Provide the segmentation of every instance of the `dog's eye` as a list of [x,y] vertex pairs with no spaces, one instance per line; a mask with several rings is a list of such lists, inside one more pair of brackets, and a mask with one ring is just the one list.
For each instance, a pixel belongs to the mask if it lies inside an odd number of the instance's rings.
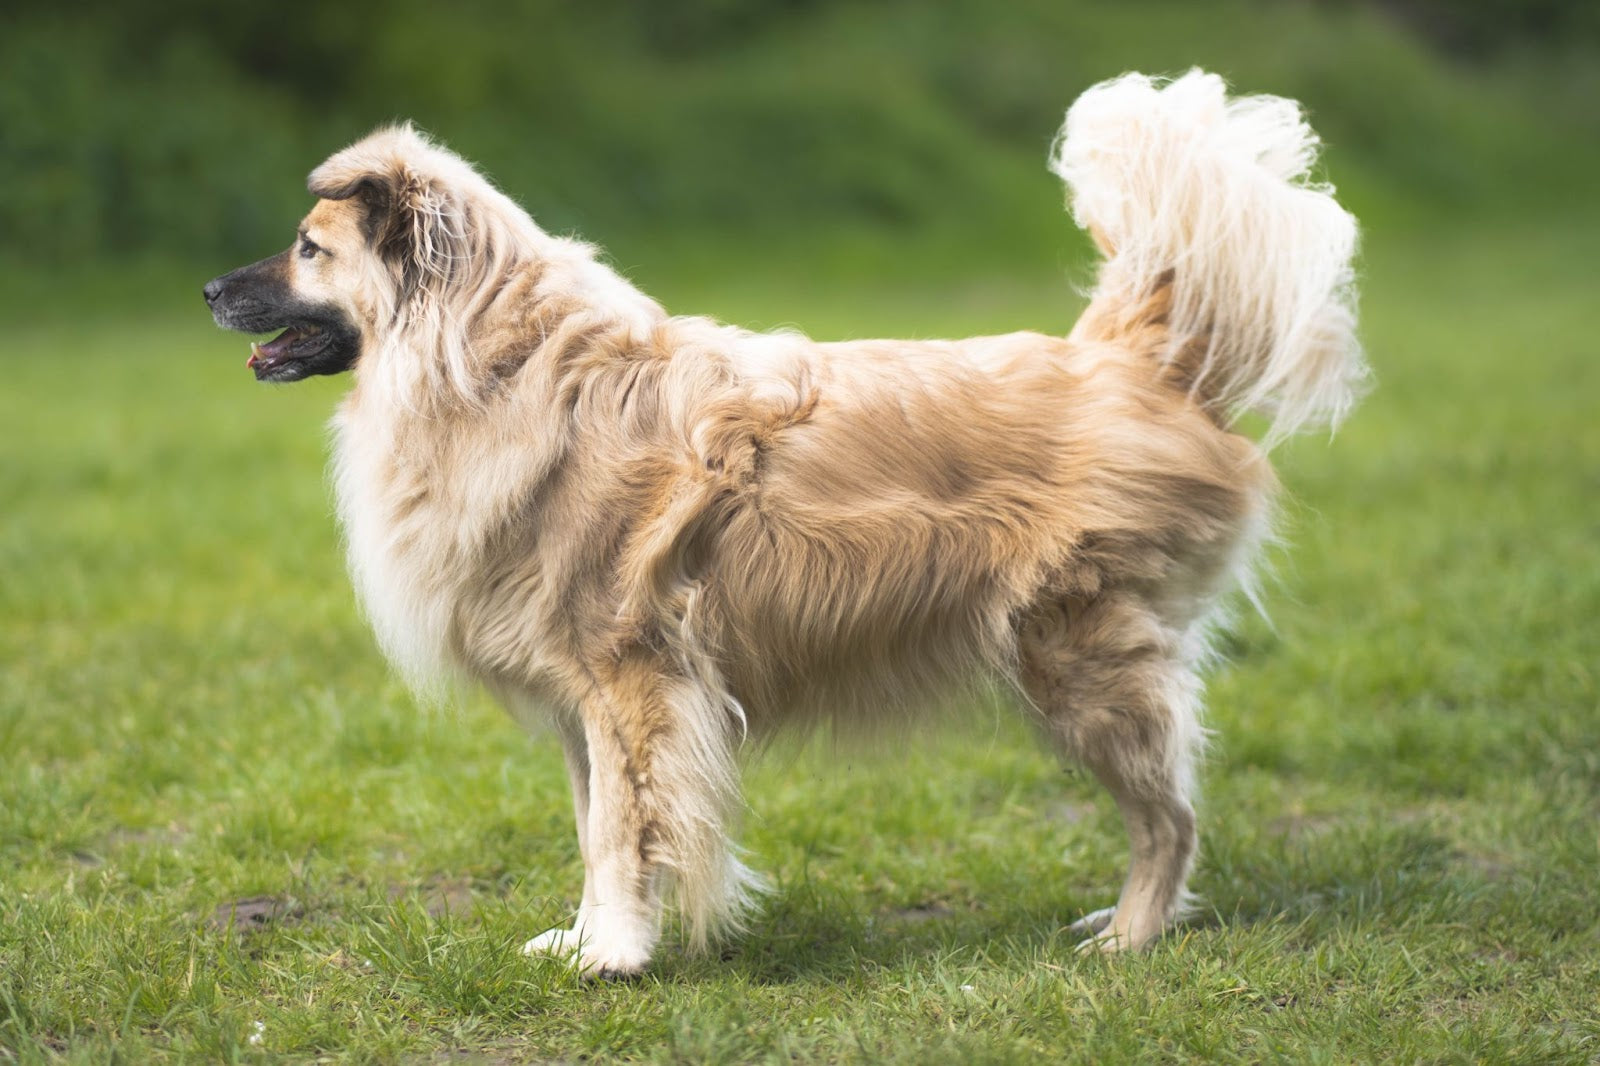
[[301,258],[306,259],[314,258],[322,249],[307,238],[302,237],[299,254]]

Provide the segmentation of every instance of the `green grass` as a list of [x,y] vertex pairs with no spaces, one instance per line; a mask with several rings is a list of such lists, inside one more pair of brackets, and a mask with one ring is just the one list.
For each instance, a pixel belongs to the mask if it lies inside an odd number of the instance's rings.
[[[762,763],[749,775],[747,844],[778,887],[753,933],[719,958],[683,960],[670,934],[652,974],[631,984],[587,986],[517,947],[571,910],[581,877],[557,745],[524,736],[480,697],[445,711],[418,708],[387,674],[352,606],[322,475],[324,423],[340,382],[263,390],[247,378],[242,342],[208,326],[191,276],[108,318],[90,292],[74,291],[76,317],[18,311],[0,366],[0,1060],[293,1059],[808,1061],[1512,1061],[1593,1063],[1600,1055],[1600,654],[1600,420],[1592,257],[1600,226],[1555,232],[1375,234],[1366,270],[1366,334],[1381,387],[1335,441],[1300,440],[1279,454],[1293,499],[1268,622],[1245,617],[1209,692],[1217,740],[1205,776],[1200,918],[1139,958],[1077,958],[1062,926],[1114,897],[1127,855],[1115,812],[1089,779],[1054,766],[1004,707],[976,707],[970,727],[886,753],[808,751]],[[828,337],[1066,327],[1074,308],[1050,275],[895,283],[862,276],[792,288],[817,272],[791,260],[756,266],[746,257],[686,278],[657,258],[642,279],[676,306],[762,324],[797,323]],[[227,919],[231,904],[270,896],[266,920]]]

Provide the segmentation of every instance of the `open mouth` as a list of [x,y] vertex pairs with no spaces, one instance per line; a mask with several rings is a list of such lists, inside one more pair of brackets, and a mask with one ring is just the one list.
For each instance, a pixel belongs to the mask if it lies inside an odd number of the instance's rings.
[[308,324],[288,327],[272,340],[262,343],[252,343],[250,356],[246,365],[253,370],[257,380],[266,381],[295,380],[306,375],[307,369],[299,365],[303,361],[321,353],[328,345],[333,336],[319,325]]

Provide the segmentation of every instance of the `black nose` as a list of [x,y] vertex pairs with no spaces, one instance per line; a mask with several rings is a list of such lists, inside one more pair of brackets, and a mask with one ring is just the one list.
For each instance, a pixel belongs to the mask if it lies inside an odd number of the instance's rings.
[[203,294],[205,299],[208,304],[214,303],[221,296],[223,289],[220,279],[215,279],[205,284],[203,288]]

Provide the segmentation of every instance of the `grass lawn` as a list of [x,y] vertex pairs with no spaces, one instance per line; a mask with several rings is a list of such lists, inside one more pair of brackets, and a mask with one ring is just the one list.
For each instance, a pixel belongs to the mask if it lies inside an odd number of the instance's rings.
[[[1374,235],[1365,269],[1365,332],[1380,387],[1334,442],[1301,439],[1278,453],[1292,499],[1268,622],[1244,616],[1209,694],[1217,740],[1205,776],[1197,888],[1208,909],[1143,956],[1108,960],[1074,956],[1064,924],[1115,899],[1127,854],[1116,811],[1087,776],[1055,766],[1003,705],[975,707],[969,724],[892,752],[809,750],[762,760],[749,776],[746,843],[777,888],[753,934],[712,959],[682,959],[670,933],[651,974],[634,983],[589,985],[517,948],[572,909],[582,879],[557,744],[525,736],[480,696],[448,709],[419,708],[388,674],[352,604],[323,478],[324,424],[342,382],[263,389],[243,370],[244,342],[209,326],[195,272],[145,310],[95,318],[93,294],[76,293],[71,317],[18,311],[0,361],[0,1060],[361,1060],[987,1061],[1600,1062],[1600,365],[1593,260],[1600,226],[1495,233]],[[800,266],[735,267],[736,285],[657,272],[671,305],[759,324],[796,323],[824,336],[961,334],[1026,326],[1065,330],[1075,306],[1050,276],[920,285],[859,279],[792,291]]]

